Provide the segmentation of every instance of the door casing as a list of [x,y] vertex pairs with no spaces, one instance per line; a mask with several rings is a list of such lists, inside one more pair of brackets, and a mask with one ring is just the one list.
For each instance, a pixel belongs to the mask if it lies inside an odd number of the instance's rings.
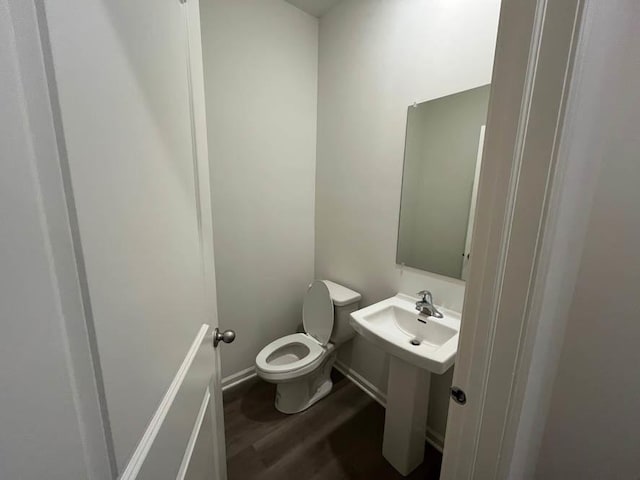
[[570,81],[582,20],[583,1],[552,2],[547,0],[528,0],[523,2],[503,2],[501,12],[473,241],[470,275],[466,290],[460,339],[453,384],[466,390],[468,400],[465,406],[450,402],[441,478],[446,480],[508,478],[537,328],[541,317],[542,289],[549,273],[552,238],[565,226],[558,224],[555,212],[560,205],[559,190],[566,159],[559,154]]

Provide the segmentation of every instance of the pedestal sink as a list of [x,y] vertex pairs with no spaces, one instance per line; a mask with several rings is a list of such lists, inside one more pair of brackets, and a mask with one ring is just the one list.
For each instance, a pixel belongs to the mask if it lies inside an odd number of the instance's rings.
[[438,307],[444,318],[426,317],[415,310],[416,298],[401,293],[393,297],[352,313],[350,323],[358,334],[387,352],[390,356],[383,450],[384,457],[403,475],[409,475],[423,460],[431,373],[442,374],[454,364],[458,344],[460,317],[458,313]]

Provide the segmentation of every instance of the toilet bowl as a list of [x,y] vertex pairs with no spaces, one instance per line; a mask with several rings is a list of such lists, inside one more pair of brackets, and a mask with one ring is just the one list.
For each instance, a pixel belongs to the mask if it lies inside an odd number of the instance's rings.
[[310,285],[305,295],[303,305],[303,324],[305,332],[292,334],[276,339],[262,349],[256,357],[255,366],[257,375],[265,381],[277,384],[275,403],[276,409],[288,415],[303,411],[330,393],[333,385],[329,375],[336,358],[338,346],[352,338],[355,334],[349,323],[349,314],[358,309],[361,294],[327,280],[317,280]]

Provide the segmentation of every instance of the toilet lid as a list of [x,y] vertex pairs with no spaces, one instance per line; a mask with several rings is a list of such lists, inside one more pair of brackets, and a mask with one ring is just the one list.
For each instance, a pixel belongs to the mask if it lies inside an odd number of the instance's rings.
[[333,328],[334,316],[333,303],[327,286],[323,281],[317,280],[311,284],[305,295],[303,306],[303,324],[305,332],[311,336],[322,345],[326,345],[329,342]]

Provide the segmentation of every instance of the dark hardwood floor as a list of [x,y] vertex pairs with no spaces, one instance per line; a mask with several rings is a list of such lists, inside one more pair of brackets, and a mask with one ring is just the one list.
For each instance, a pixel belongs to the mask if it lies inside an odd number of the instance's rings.
[[256,380],[224,394],[225,429],[226,433],[229,480],[275,479],[318,480],[358,479],[379,480],[407,478],[413,480],[439,479],[441,454],[427,444],[424,463],[408,477],[401,477],[382,456],[382,441],[384,422],[384,409],[348,380],[334,370],[334,388],[330,395],[306,411],[295,415],[284,415],[274,408],[275,385]]

